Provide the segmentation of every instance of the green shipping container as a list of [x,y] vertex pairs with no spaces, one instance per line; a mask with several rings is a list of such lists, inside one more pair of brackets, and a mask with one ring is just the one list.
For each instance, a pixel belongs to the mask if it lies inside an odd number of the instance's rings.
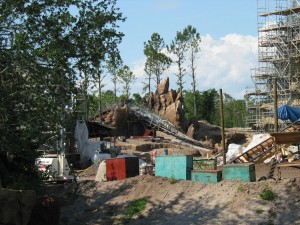
[[224,165],[223,168],[223,179],[226,180],[239,180],[247,182],[255,182],[256,180],[255,168],[255,164],[251,163],[246,163],[244,164],[232,164]]
[[192,170],[192,181],[197,181],[205,183],[216,183],[221,181],[222,179],[222,170]]
[[193,157],[193,170],[216,170],[217,168],[217,158],[213,158],[197,157]]
[[157,156],[155,160],[155,176],[159,176],[163,177],[172,178],[178,179],[191,180],[191,172],[193,163],[192,156],[176,155],[164,155],[162,156]]

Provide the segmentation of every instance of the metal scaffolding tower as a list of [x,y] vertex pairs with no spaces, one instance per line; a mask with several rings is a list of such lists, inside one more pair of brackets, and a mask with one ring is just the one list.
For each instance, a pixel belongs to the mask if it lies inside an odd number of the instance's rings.
[[[284,104],[295,106],[300,106],[300,16],[300,0],[257,0],[258,41],[258,68],[252,70],[251,76],[255,86],[253,90],[246,90],[247,109],[249,113],[247,117],[247,124],[252,127],[267,131],[272,131],[274,127],[274,104],[274,78],[277,78],[278,107]],[[279,126],[287,126],[281,120]]]

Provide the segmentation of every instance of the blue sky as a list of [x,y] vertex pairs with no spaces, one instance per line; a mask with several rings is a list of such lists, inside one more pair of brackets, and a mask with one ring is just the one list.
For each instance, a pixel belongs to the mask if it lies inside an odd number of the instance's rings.
[[[163,38],[166,44],[169,44],[175,37],[177,31],[182,31],[186,26],[191,25],[196,28],[202,38],[201,47],[202,51],[199,55],[197,72],[198,82],[198,90],[202,91],[211,88],[220,89],[236,98],[241,99],[246,89],[244,88],[253,86],[250,70],[257,66],[257,8],[255,0],[142,0],[118,0],[117,6],[127,19],[125,22],[120,24],[120,29],[125,35],[124,39],[120,46],[120,52],[125,64],[128,65],[137,77],[136,84],[132,85],[131,93],[137,92],[141,93],[142,87],[141,82],[145,79],[145,75],[143,71],[145,57],[143,53],[144,43],[148,41],[153,33],[156,32]],[[177,89],[176,80],[172,72],[176,72],[176,66],[174,65],[163,75],[171,77],[170,88]],[[190,82],[190,78],[186,76],[185,89],[191,89]]]

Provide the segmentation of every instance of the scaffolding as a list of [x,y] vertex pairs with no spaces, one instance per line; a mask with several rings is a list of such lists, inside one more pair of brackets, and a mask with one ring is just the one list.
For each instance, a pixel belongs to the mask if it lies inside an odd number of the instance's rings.
[[[246,106],[248,110],[247,122],[248,126],[254,127],[261,130],[270,131],[274,130],[274,78],[277,78],[277,96],[278,106],[285,104],[293,106],[300,106],[300,16],[300,0],[257,0],[258,45],[258,68],[251,70],[251,75],[254,85],[254,89],[250,89],[246,90]],[[287,125],[286,122],[280,121],[279,126],[281,128]]]

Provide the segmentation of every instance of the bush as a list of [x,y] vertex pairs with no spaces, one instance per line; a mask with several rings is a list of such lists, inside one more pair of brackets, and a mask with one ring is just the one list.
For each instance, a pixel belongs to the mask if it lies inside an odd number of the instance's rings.
[[265,211],[261,209],[260,209],[256,209],[256,213],[259,214],[261,214]]
[[177,181],[178,180],[174,177],[170,177],[169,179],[168,177],[168,181],[172,184],[176,183]]
[[239,191],[243,192],[245,189],[244,185],[243,184],[239,184],[238,187],[238,191]]
[[129,204],[129,206],[127,212],[125,216],[125,222],[129,222],[129,221],[134,215],[139,213],[145,209],[147,203],[147,199],[145,198],[141,198],[136,200],[135,200]]
[[262,199],[270,201],[274,200],[275,196],[274,192],[269,188],[266,188],[259,194]]

